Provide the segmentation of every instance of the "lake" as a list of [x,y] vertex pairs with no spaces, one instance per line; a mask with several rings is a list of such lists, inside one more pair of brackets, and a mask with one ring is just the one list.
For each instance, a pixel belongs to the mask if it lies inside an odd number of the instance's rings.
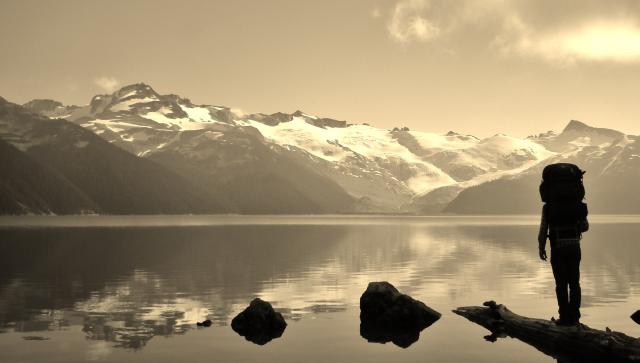
[[[90,216],[82,217],[0,217],[0,362],[71,362],[94,361],[125,362],[481,362],[551,362],[556,361],[524,343],[509,338],[490,343],[482,338],[490,332],[450,312],[457,306],[479,305],[493,299],[522,315],[544,318],[557,317],[553,279],[549,263],[537,259],[537,216],[451,217],[357,216]],[[596,329],[609,328],[640,337],[640,327],[628,317],[640,307],[640,216],[592,216],[591,228],[582,241],[581,279],[583,295],[582,322]],[[440,320],[421,332],[420,339],[409,347],[366,342],[359,334],[359,298],[369,282],[387,280],[399,289],[444,314]],[[255,296],[271,302],[289,323],[283,335],[262,346],[247,341],[232,330],[229,323]],[[212,319],[213,327],[196,328],[196,321]]]

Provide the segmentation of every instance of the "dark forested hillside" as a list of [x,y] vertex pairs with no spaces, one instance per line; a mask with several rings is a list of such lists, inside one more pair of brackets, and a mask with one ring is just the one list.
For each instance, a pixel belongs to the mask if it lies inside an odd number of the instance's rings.
[[81,190],[68,180],[60,173],[54,169],[42,164],[5,141],[0,140],[0,210],[3,214],[48,213],[73,214],[99,212],[100,208]]

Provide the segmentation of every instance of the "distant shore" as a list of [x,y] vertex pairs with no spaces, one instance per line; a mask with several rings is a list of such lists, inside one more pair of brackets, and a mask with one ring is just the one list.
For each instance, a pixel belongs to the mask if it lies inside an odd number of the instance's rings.
[[[252,215],[222,214],[220,215],[68,215],[62,216],[48,215],[0,216],[0,227],[188,227],[232,225],[341,225],[412,224],[445,225],[449,224],[464,225],[538,225],[540,216],[534,215],[436,215],[425,216],[392,214],[304,215]],[[592,215],[589,220],[594,224],[605,223],[614,223],[629,224],[640,223],[640,215]]]

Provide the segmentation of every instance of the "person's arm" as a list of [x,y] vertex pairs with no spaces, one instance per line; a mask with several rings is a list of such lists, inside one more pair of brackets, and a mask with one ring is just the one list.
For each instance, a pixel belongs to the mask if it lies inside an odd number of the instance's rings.
[[539,231],[538,239],[539,247],[539,256],[541,260],[547,260],[546,249],[546,243],[548,235],[548,231],[549,227],[546,215],[546,204],[542,209],[540,226]]

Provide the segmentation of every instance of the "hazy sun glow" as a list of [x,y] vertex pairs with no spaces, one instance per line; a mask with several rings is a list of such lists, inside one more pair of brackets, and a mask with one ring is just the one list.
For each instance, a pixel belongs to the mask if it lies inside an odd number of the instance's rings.
[[558,60],[570,63],[581,60],[594,61],[633,62],[640,60],[640,28],[631,23],[605,22],[590,24],[577,29],[564,31],[552,34],[526,34],[520,38],[518,46],[520,52],[540,55],[551,60]]
[[583,29],[578,33],[567,35],[561,39],[563,47],[567,52],[587,59],[600,60],[632,61],[640,58],[640,29],[631,25],[613,25],[601,23]]

